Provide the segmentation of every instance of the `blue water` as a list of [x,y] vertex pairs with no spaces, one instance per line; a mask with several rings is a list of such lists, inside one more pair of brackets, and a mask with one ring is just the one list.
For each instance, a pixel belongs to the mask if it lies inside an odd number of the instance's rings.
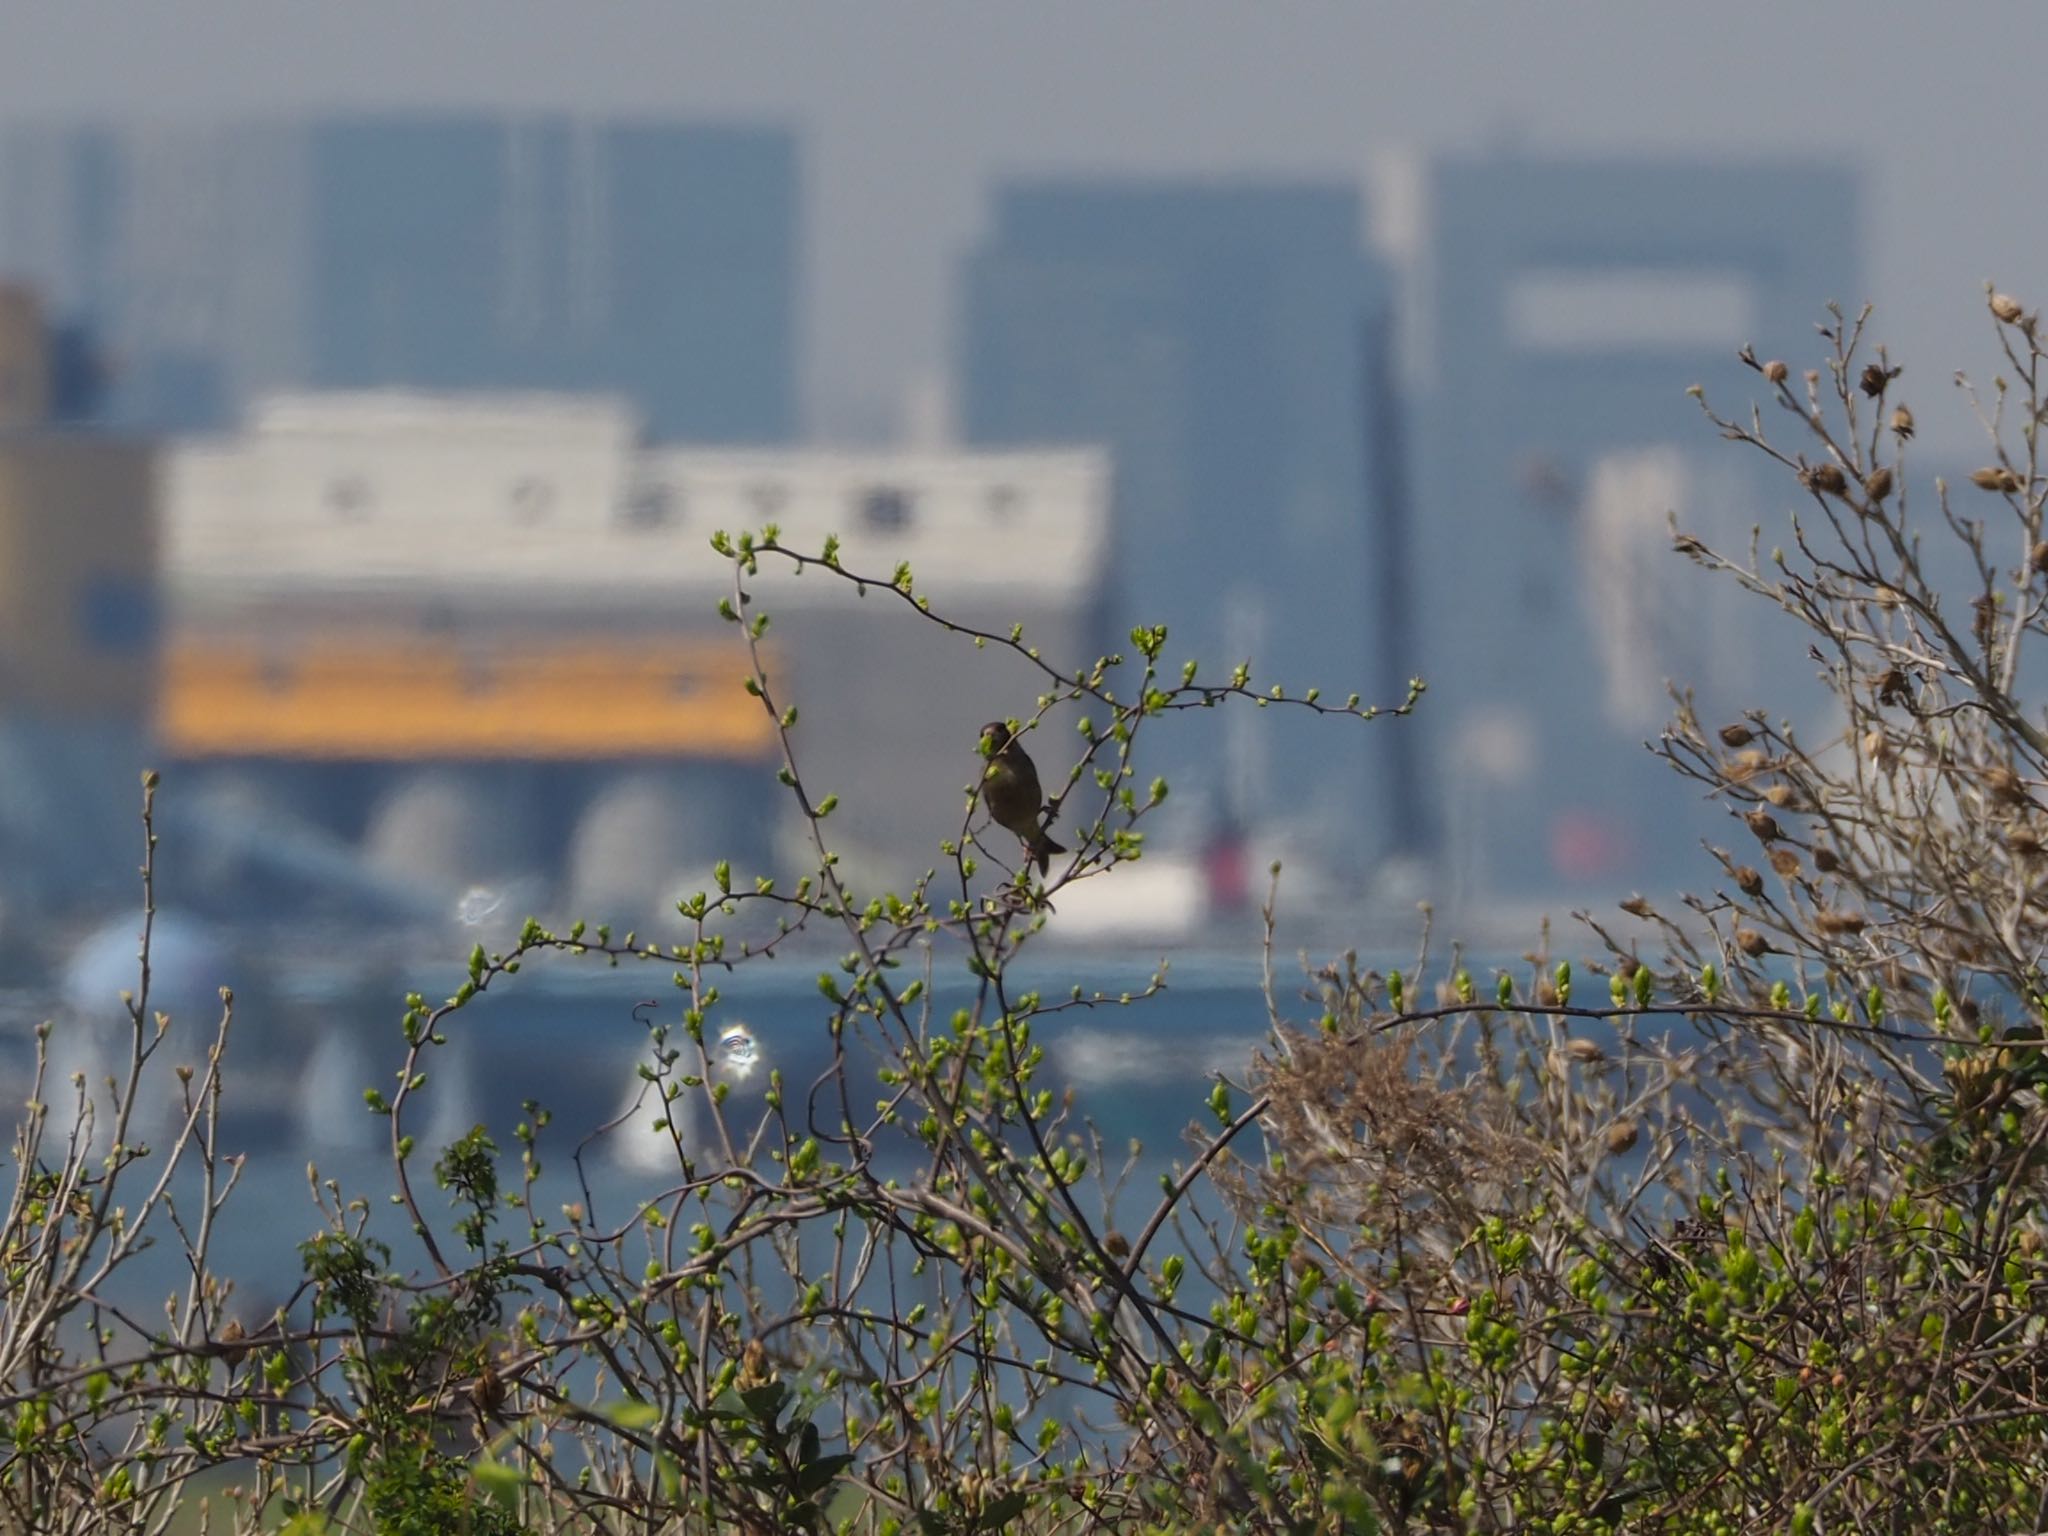
[[[656,1155],[668,1140],[651,1127],[652,1110],[574,1154],[586,1135],[627,1108],[651,1049],[650,1022],[678,1028],[684,1001],[666,965],[603,965],[551,958],[494,984],[444,1025],[449,1044],[428,1054],[429,1084],[410,1106],[406,1126],[421,1142],[413,1161],[416,1192],[437,1218],[450,1210],[430,1171],[439,1144],[480,1122],[498,1142],[506,1187],[517,1179],[515,1129],[529,1100],[549,1109],[535,1203],[542,1220],[559,1224],[564,1202],[581,1203],[595,1226],[617,1225],[678,1181],[673,1158]],[[239,1307],[253,1322],[287,1297],[300,1279],[299,1244],[324,1225],[308,1186],[309,1161],[347,1197],[364,1198],[400,1272],[425,1271],[427,1254],[390,1205],[395,1183],[386,1122],[363,1107],[365,1086],[389,1088],[402,1057],[401,999],[381,989],[330,990],[297,1000],[319,1023],[280,1054],[251,1022],[237,1046],[258,1064],[238,1066],[231,1047],[221,1152],[244,1157],[240,1182],[218,1224],[212,1266],[236,1282]],[[1187,1155],[1183,1134],[1191,1121],[1210,1123],[1205,1101],[1218,1070],[1238,1079],[1270,1027],[1256,960],[1184,954],[1169,966],[1165,990],[1124,1007],[1113,1000],[1146,988],[1157,961],[1060,952],[1028,957],[1008,978],[1012,999],[1034,984],[1055,1004],[1076,984],[1108,1001],[1036,1019],[1032,1038],[1048,1052],[1041,1085],[1072,1094],[1064,1131],[1099,1135],[1112,1180],[1132,1156],[1119,1224],[1139,1225],[1157,1197],[1160,1177]],[[830,1004],[818,993],[817,957],[750,965],[726,978],[706,1038],[741,1024],[754,1036],[760,1067],[733,1088],[727,1121],[739,1132],[756,1123],[768,1065],[781,1070],[792,1120],[802,1118],[803,1091],[831,1063]],[[157,1303],[189,1273],[168,1239],[126,1270],[116,1294]],[[933,1028],[973,998],[973,979],[962,975],[936,983]],[[857,1110],[874,1103],[872,1045],[850,1040],[847,1054],[870,1075],[851,1098]],[[891,1172],[914,1173],[915,1149],[880,1146],[877,1157]],[[196,1180],[181,1176],[175,1185],[188,1217],[197,1202]],[[127,1174],[138,1186],[153,1167],[145,1163]],[[837,1126],[829,1100],[818,1118]],[[1091,1216],[1098,1196],[1082,1192]]]

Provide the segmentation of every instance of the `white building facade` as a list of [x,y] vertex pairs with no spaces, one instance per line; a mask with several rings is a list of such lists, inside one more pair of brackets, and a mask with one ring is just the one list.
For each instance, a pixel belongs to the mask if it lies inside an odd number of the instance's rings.
[[[167,755],[266,786],[253,799],[318,817],[405,882],[460,890],[522,878],[588,903],[657,909],[736,845],[771,860],[779,809],[774,722],[744,688],[741,637],[716,614],[735,577],[711,536],[776,525],[787,547],[816,555],[836,536],[843,567],[886,583],[906,561],[937,610],[1002,633],[1019,623],[1048,658],[1080,670],[1105,648],[1097,617],[1111,508],[1107,456],[1091,449],[1002,452],[727,449],[646,446],[634,411],[612,397],[377,393],[270,397],[237,435],[174,444],[163,457],[161,496],[167,622],[157,721]],[[775,621],[767,642],[778,694],[802,709],[800,745],[828,767],[850,845],[890,874],[927,865],[957,824],[980,721],[1031,712],[1045,680],[1017,656],[945,634],[896,601],[860,598],[852,583],[767,562],[748,589]]]

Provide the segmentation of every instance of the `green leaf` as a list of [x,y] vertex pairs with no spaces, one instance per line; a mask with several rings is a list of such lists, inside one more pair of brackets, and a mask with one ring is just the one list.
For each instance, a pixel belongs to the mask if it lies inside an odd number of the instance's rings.
[[986,1530],[1000,1530],[1025,1511],[1029,1500],[1025,1492],[1014,1490],[984,1507],[977,1523],[980,1528]]
[[806,1497],[813,1495],[827,1487],[855,1458],[848,1453],[837,1453],[805,1463],[797,1472],[797,1490]]
[[607,1420],[620,1428],[632,1431],[646,1430],[662,1420],[662,1410],[655,1404],[639,1399],[628,1399],[608,1405],[601,1410]]
[[484,1496],[496,1503],[508,1506],[514,1504],[527,1478],[518,1469],[484,1455],[472,1463],[470,1468],[471,1476]]
[[680,1464],[674,1455],[665,1451],[657,1451],[655,1458],[655,1466],[658,1486],[663,1498],[673,1500],[678,1497],[682,1486],[682,1476]]
[[789,1387],[780,1381],[749,1389],[738,1394],[751,1417],[765,1427],[772,1429],[789,1397]]

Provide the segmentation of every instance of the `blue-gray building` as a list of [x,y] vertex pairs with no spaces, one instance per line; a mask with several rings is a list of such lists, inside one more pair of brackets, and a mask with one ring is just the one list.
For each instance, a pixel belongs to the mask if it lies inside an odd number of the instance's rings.
[[802,168],[794,135],[780,128],[474,115],[401,115],[157,130],[33,124],[0,132],[0,275],[36,283],[56,313],[95,330],[113,362],[109,414],[134,425],[189,429],[220,423],[254,393],[280,387],[540,388],[623,392],[639,405],[656,437],[679,441],[772,443],[798,431]]
[[[1195,657],[1212,677],[1250,659],[1256,682],[1397,700],[1407,675],[1390,672],[1374,641],[1373,490],[1382,477],[1371,450],[1387,378],[1391,280],[1362,244],[1362,200],[1350,185],[1251,181],[1018,180],[998,188],[989,235],[967,262],[958,338],[963,430],[977,444],[1101,442],[1113,452],[1116,512],[1105,641],[1121,648],[1132,623],[1167,623],[1171,666]],[[1384,827],[1371,798],[1380,770],[1372,740],[1382,729],[1267,712],[1222,752],[1214,717],[1169,734],[1160,767],[1247,819],[1315,827],[1332,862],[1349,863]]]
[[[1744,343],[1799,370],[1820,364],[1827,303],[1861,306],[1856,176],[1841,165],[1680,159],[1534,159],[1511,154],[1437,162],[1429,175],[1427,395],[1418,466],[1418,609],[1408,664],[1431,679],[1423,726],[1444,823],[1461,837],[1485,894],[1660,881],[1694,869],[1703,822],[1683,814],[1684,788],[1641,748],[1670,707],[1636,685],[1629,708],[1615,697],[1617,675],[1649,669],[1699,691],[1709,710],[1783,700],[1782,679],[1751,676],[1720,610],[1694,607],[1696,592],[1746,601],[1666,554],[1670,513],[1746,551],[1749,524],[1777,520],[1791,483],[1752,452],[1722,442],[1685,391],[1697,383],[1724,414],[1745,415],[1764,382],[1736,358]],[[1798,424],[1767,408],[1774,434],[1796,437]],[[1764,606],[1749,599],[1737,617],[1764,624]],[[1646,473],[1650,448],[1682,453]]]

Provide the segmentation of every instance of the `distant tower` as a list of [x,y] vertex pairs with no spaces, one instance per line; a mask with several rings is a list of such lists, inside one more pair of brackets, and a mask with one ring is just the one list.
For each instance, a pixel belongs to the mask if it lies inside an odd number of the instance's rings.
[[0,430],[19,430],[43,425],[49,414],[50,340],[37,295],[21,285],[0,284]]
[[261,393],[311,386],[577,390],[628,394],[659,440],[775,444],[797,435],[802,187],[797,142],[788,130],[689,123],[604,123],[548,116],[402,115],[147,129],[29,124],[0,129],[0,276],[37,283],[50,310],[102,339],[113,363],[107,413],[119,424],[176,430],[224,427]]
[[[1479,816],[1484,824],[1452,829],[1466,845],[1485,849],[1485,879],[1500,891],[1551,892],[1578,880],[1598,886],[1672,867],[1696,837],[1648,807],[1671,805],[1672,788],[1631,737],[1609,723],[1593,605],[1605,589],[1589,568],[1606,555],[1584,536],[1584,503],[1596,466],[1613,456],[1664,445],[1727,454],[1684,391],[1695,383],[1732,412],[1757,393],[1757,380],[1734,356],[1744,342],[1795,361],[1813,355],[1826,303],[1860,304],[1856,177],[1841,167],[1669,160],[1531,160],[1512,155],[1441,161],[1430,175],[1428,418],[1419,467],[1420,655],[1415,665],[1432,683],[1422,723],[1448,818]],[[1745,466],[1756,515],[1769,515],[1770,480]],[[1672,505],[1643,504],[1634,515],[1661,530]]]
[[[977,445],[1093,440],[1111,449],[1116,482],[1108,637],[1119,649],[1132,623],[1167,623],[1171,667],[1196,657],[1213,678],[1250,659],[1255,683],[1397,697],[1401,681],[1373,650],[1367,516],[1369,377],[1359,364],[1360,327],[1388,310],[1392,282],[1362,244],[1360,195],[1348,185],[1248,182],[1014,181],[998,189],[990,234],[967,262],[958,376],[963,382],[963,432]],[[1366,727],[1269,713],[1258,722],[1267,749],[1254,821],[1291,820],[1317,838],[1319,854],[1336,862],[1365,851],[1374,766]],[[1210,738],[1168,722],[1158,769],[1223,801],[1230,789]],[[1254,630],[1263,637],[1258,655],[1233,651]]]
[[136,776],[142,766],[142,733],[156,651],[156,464],[151,445],[57,422],[52,415],[52,342],[40,297],[23,286],[0,284],[0,946],[8,945],[69,903],[103,898],[131,878]]
[[542,388],[619,392],[639,406],[656,440],[764,444],[788,441],[798,431],[797,336],[801,186],[795,141],[785,130],[675,124],[579,124],[560,118],[402,117],[317,122],[308,128],[309,383],[342,387],[406,384],[440,388]]

